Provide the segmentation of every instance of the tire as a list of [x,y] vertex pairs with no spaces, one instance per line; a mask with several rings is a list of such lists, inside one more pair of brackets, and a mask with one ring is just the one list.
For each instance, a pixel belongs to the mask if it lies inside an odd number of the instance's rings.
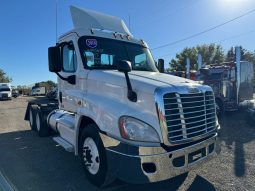
[[98,187],[102,187],[104,184],[106,180],[107,172],[107,167],[106,152],[101,139],[97,131],[98,128],[96,124],[88,124],[82,131],[79,144],[79,153],[83,168],[87,177],[91,183]]
[[35,113],[35,122],[36,130],[40,138],[41,137],[45,137],[50,135],[50,129],[45,118],[44,117],[40,109],[38,107]]
[[35,117],[35,113],[37,109],[37,106],[33,105],[30,105],[29,110],[29,123],[32,131],[33,129],[35,132],[36,128]]

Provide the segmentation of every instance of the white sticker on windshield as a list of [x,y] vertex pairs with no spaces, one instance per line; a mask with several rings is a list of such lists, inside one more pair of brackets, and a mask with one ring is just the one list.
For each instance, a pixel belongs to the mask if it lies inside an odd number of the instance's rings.
[[86,45],[91,48],[96,48],[97,46],[97,40],[95,39],[86,39]]

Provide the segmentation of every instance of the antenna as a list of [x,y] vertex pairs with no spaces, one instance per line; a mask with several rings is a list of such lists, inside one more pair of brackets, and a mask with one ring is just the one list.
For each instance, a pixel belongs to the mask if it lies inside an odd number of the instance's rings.
[[129,17],[128,23],[129,27],[128,27],[131,32],[130,23],[130,14],[129,16],[128,19]]
[[55,18],[56,19],[55,24],[56,24],[55,29],[56,35],[55,33],[56,37],[56,43],[57,45],[58,37],[58,33],[57,29],[58,21],[58,16],[57,18],[58,14],[58,11],[57,13],[58,9],[58,0],[56,0],[55,3],[55,15],[56,13]]

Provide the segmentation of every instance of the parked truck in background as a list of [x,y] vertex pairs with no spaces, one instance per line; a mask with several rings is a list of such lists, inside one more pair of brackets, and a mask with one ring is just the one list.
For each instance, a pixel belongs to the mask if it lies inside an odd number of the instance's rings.
[[9,83],[0,83],[0,100],[11,100],[12,98],[12,91],[11,84]]
[[253,63],[246,61],[240,61],[240,47],[236,47],[236,57],[235,61],[230,62],[226,62],[218,64],[214,64],[200,69],[200,73],[204,84],[211,86],[214,92],[215,97],[216,101],[216,110],[219,115],[224,111],[233,111],[238,110],[239,106],[249,105],[249,102],[253,100],[254,86],[254,76]]
[[32,87],[31,96],[42,96],[46,95],[46,88],[44,87],[34,87],[33,89]]
[[213,90],[215,98],[217,116],[221,116],[224,111],[235,111],[242,107],[248,108],[252,106],[254,101],[253,95],[254,89],[254,74],[253,63],[246,61],[241,61],[241,52],[240,47],[235,47],[235,53],[236,57],[234,61],[230,62],[226,62],[207,65],[202,65],[202,59],[201,55],[198,55],[198,60],[197,64],[198,66],[197,70],[190,70],[190,63],[188,58],[186,64],[186,74],[184,71],[174,72],[171,74],[178,76],[182,75],[184,77],[195,81],[201,84],[210,86]]
[[[74,29],[61,36],[56,46],[48,48],[49,64],[49,70],[57,74],[58,78],[58,101],[33,100],[28,103],[25,119],[29,121],[31,128],[37,131],[40,136],[49,136],[51,129],[58,134],[53,139],[68,151],[80,156],[82,165],[89,180],[97,186],[105,185],[117,177],[131,183],[141,183],[162,181],[179,175],[198,167],[203,163],[216,156],[220,149],[217,139],[218,132],[220,128],[216,115],[214,94],[211,88],[186,79],[161,73],[157,69],[147,44],[142,40],[134,38],[123,21],[119,18],[80,8],[71,7],[71,12],[74,25]],[[162,71],[163,61],[159,60],[158,67]]]

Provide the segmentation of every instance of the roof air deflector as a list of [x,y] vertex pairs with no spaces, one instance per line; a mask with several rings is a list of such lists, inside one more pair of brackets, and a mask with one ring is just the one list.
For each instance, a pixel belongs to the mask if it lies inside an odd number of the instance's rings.
[[122,19],[112,16],[100,13],[95,11],[84,9],[79,8],[72,6],[70,8],[74,28],[81,28],[92,29],[94,28],[99,29],[112,31],[114,32],[126,34],[132,36],[132,35]]

